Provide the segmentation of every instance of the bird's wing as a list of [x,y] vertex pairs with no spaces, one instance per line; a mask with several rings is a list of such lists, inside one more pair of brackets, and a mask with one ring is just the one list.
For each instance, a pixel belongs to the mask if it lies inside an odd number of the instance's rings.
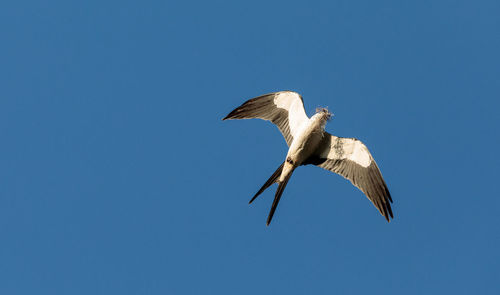
[[372,156],[366,146],[360,141],[354,138],[347,138],[337,137],[325,132],[324,137],[320,146],[315,153],[305,164],[313,164],[338,174],[351,181],[351,183],[361,190],[377,208],[382,215],[389,221],[393,216],[392,210],[390,205],[392,199],[386,184],[378,167]]
[[270,121],[277,126],[285,138],[286,142],[290,146],[301,125],[309,119],[306,114],[304,109],[302,97],[298,93],[289,91],[282,91],[280,92],[270,93],[251,99],[247,101],[227,115],[223,120],[232,119],[243,119],[258,118]]

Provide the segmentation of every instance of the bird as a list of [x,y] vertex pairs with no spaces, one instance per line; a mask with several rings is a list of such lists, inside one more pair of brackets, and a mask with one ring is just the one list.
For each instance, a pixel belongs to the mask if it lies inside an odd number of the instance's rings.
[[302,96],[296,92],[290,91],[280,91],[262,95],[248,100],[228,114],[222,120],[245,119],[257,118],[269,121],[276,125],[282,134],[289,148],[284,161],[250,200],[249,205],[269,187],[275,183],[279,184],[267,219],[266,226],[270,224],[284,190],[291,176],[296,168],[306,165],[315,165],[340,175],[347,179],[355,186],[363,192],[389,223],[393,217],[393,213],[391,208],[392,198],[380,171],[368,148],[359,140],[355,138],[345,138],[335,136],[325,131],[325,124],[332,119],[332,115],[327,108],[317,108],[315,114],[309,118],[305,111]]

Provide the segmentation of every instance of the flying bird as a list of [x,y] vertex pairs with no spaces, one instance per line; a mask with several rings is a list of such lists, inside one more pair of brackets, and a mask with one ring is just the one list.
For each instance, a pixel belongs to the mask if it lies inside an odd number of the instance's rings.
[[289,148],[285,160],[252,198],[249,203],[253,202],[259,195],[274,183],[279,183],[267,220],[269,226],[283,192],[292,174],[297,167],[304,165],[312,164],[343,176],[363,192],[389,223],[393,215],[391,207],[392,199],[386,184],[376,163],[366,146],[360,141],[354,138],[343,138],[332,135],[324,130],[326,124],[331,118],[332,114],[325,108],[318,108],[315,114],[310,119],[305,113],[302,96],[295,92],[289,91],[281,91],[260,96],[247,101],[227,115],[223,120],[236,119],[245,119],[258,118],[270,121],[277,126],[284,137]]

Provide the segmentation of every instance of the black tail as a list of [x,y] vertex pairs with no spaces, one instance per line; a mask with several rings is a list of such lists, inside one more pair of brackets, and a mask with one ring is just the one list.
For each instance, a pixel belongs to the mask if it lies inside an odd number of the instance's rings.
[[287,175],[283,181],[284,182],[280,182],[277,190],[275,196],[266,224],[268,227],[273,217],[275,211],[280,200],[282,194],[286,186],[288,181],[292,174],[293,173],[291,173]]
[[270,186],[276,182],[281,175],[284,164],[284,161],[279,167],[255,195],[249,202],[250,205],[263,191],[264,191]]

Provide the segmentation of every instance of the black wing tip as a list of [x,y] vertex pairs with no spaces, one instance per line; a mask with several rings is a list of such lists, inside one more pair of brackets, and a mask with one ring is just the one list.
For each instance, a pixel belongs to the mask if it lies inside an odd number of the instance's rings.
[[242,117],[241,113],[244,111],[241,108],[243,107],[241,106],[237,108],[230,112],[227,116],[222,119],[223,121],[226,120],[237,119],[241,119],[245,118],[244,114]]
[[394,217],[391,205],[391,203],[393,203],[391,196],[384,182],[383,185],[382,189],[383,189],[385,193],[381,196],[380,195],[381,202],[381,206],[379,209],[380,213],[384,216],[388,223],[392,222],[391,221],[391,217],[393,219]]
[[392,222],[391,221],[391,217],[393,220],[394,218],[393,214],[392,209],[389,203],[387,203],[385,208],[388,212],[384,214],[381,214],[384,216],[388,223]]
[[233,118],[235,114],[236,109],[232,111],[222,119],[222,121],[230,119],[234,119]]

